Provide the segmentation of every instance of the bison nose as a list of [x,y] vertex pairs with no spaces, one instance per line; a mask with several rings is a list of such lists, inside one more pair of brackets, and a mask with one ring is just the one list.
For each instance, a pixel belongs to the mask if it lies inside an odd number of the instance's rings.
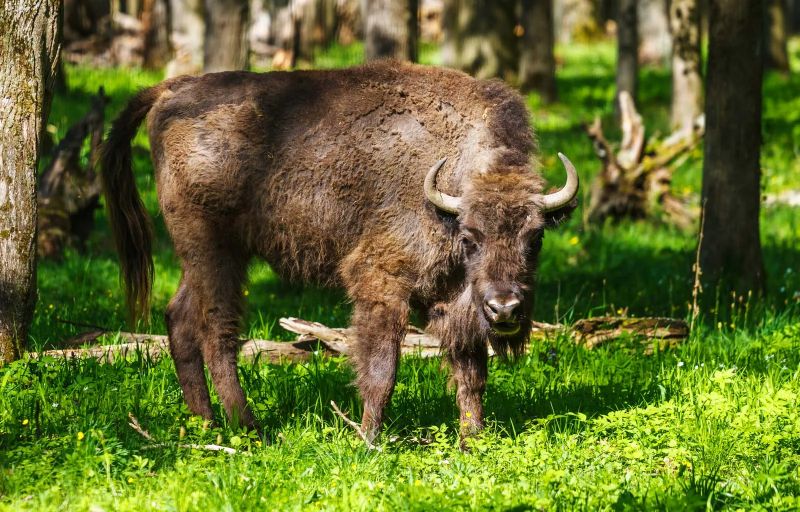
[[494,323],[501,322],[515,321],[516,317],[515,313],[521,301],[516,297],[512,295],[495,297],[486,300],[484,306],[489,320]]

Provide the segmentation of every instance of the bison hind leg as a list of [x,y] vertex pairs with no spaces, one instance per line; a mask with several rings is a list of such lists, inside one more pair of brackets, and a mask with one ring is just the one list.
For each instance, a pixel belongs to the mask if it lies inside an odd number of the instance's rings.
[[[173,227],[173,237],[177,252],[182,261],[183,272],[181,289],[172,303],[186,306],[182,320],[191,324],[182,327],[191,334],[191,340],[177,336],[171,346],[178,356],[185,356],[186,361],[176,362],[179,374],[183,371],[189,385],[183,388],[189,407],[203,415],[210,414],[210,408],[206,408],[206,395],[201,389],[197,358],[199,352],[209,371],[212,382],[229,419],[236,426],[255,428],[255,420],[248,406],[237,372],[240,323],[243,311],[243,286],[246,278],[248,257],[238,250],[234,239],[215,225],[196,217],[193,223]],[[179,335],[178,325],[170,314],[171,331]]]
[[169,338],[169,347],[175,366],[179,382],[183,392],[184,398],[191,412],[208,420],[213,419],[210,397],[204,373],[202,353],[199,344],[197,328],[197,319],[203,313],[197,309],[197,301],[193,299],[190,289],[183,279],[177,292],[169,304],[165,315]]

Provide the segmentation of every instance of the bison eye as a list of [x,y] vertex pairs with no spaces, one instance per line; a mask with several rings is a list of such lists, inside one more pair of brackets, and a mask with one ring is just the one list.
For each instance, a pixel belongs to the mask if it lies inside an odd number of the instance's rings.
[[544,232],[545,231],[541,230],[536,232],[532,235],[528,244],[528,256],[537,256],[542,247],[542,243],[544,236]]
[[470,238],[466,237],[461,237],[461,244],[462,250],[464,254],[467,258],[471,257],[477,250],[478,246],[476,242]]

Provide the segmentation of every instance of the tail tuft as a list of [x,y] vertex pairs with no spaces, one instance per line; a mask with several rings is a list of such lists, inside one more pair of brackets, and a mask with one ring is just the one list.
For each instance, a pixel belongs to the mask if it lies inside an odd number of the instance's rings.
[[131,143],[139,126],[163,90],[163,84],[139,92],[114,122],[101,153],[102,179],[110,222],[125,284],[129,318],[132,324],[141,319],[147,322],[149,315],[149,305],[154,273],[152,254],[152,227],[150,219],[138,193],[132,168]]

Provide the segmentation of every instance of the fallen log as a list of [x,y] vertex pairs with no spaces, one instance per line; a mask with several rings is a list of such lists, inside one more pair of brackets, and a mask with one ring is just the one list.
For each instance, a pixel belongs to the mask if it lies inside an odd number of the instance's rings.
[[[533,322],[530,339],[541,341],[559,335],[568,336],[588,349],[593,349],[610,341],[626,337],[640,341],[645,355],[652,354],[655,349],[664,350],[675,346],[689,336],[689,326],[681,319],[651,317],[641,318],[615,317],[598,317],[580,320],[571,326]],[[285,361],[298,362],[307,360],[316,353],[332,356],[350,356],[356,341],[352,328],[332,328],[319,323],[291,317],[279,319],[279,324],[285,329],[299,335],[294,342],[283,342],[255,339],[242,342],[239,355],[245,359],[275,363]],[[114,333],[98,329],[66,340],[63,345],[74,346],[76,339],[85,344],[93,343],[105,335],[115,335],[122,343],[81,348],[58,349],[28,354],[32,358],[44,357],[92,358],[102,362],[109,362],[140,353],[155,358],[168,353],[168,336],[122,332]],[[410,325],[401,346],[401,354],[422,357],[434,357],[441,354],[442,348],[440,340]],[[490,347],[489,355],[495,355]]]
[[[95,359],[101,362],[111,362],[138,354],[153,358],[157,358],[163,355],[169,355],[169,344],[167,335],[144,334],[124,332],[114,333],[103,331],[95,331],[69,339],[71,340],[80,337],[86,343],[90,343],[106,335],[112,335],[124,342],[110,345],[101,345],[85,348],[73,348],[48,350],[37,353],[29,353],[30,358],[48,357],[79,358]],[[298,362],[307,360],[316,350],[319,344],[327,355],[341,355],[338,351],[328,349],[324,343],[314,342],[310,340],[300,340],[293,342],[282,342],[254,339],[242,343],[240,350],[240,356],[246,359],[273,362],[289,361]]]

